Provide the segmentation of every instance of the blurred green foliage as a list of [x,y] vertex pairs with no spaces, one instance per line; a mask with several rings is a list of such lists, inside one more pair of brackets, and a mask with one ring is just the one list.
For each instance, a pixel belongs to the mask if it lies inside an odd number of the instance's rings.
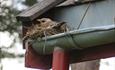
[[[21,12],[22,11],[17,10],[16,8],[12,8],[12,6],[1,5],[0,8],[1,12],[0,10],[0,32],[8,31],[9,32],[12,34],[14,32],[20,32],[18,30],[20,29],[21,23],[17,21],[15,17],[17,17],[15,16]],[[26,0],[23,2],[22,0],[22,4],[26,5],[27,6],[31,6],[37,2],[37,0]],[[5,0],[3,0],[3,1],[4,1]],[[1,3],[2,3],[2,2],[1,1]]]
[[[12,47],[16,47],[14,45],[17,41],[15,40],[20,39],[20,43],[21,41],[22,30],[21,27],[22,27],[21,22],[16,20],[16,15],[17,15],[22,11],[20,11],[16,8],[13,7],[13,5],[17,5],[15,2],[12,1],[16,1],[27,6],[32,6],[35,2],[36,4],[37,0],[24,0],[26,1],[18,0],[0,0],[0,32],[4,32],[2,33],[7,32],[9,32],[12,37],[14,34],[14,33],[18,33],[19,34],[18,37],[15,37],[12,43],[9,47],[1,46],[0,47],[0,70],[4,69],[3,68],[3,66],[1,62],[1,59],[6,58],[19,58],[17,57],[21,58],[19,57],[24,57],[24,54],[19,54],[17,55],[14,53],[9,52],[8,50],[14,48]],[[7,4],[4,3],[8,1],[11,1],[12,3],[11,7],[10,5],[9,7]]]
[[19,27],[22,25],[18,22],[17,22],[15,17],[20,11],[14,9],[10,7],[5,6],[1,7],[2,11],[1,10],[0,21],[0,31],[2,32],[7,31],[11,33],[12,34],[14,32],[18,32],[18,27]]
[[[16,20],[16,15],[18,15],[21,11],[20,12],[17,8],[13,8],[13,6],[15,3],[16,2],[12,2],[12,5],[10,6],[5,5],[7,4],[1,4],[6,2],[4,1],[8,1],[10,0],[0,0],[0,32],[6,32],[6,31],[10,33],[10,35],[14,35],[12,34],[17,33],[19,34],[18,40],[19,38],[21,43],[21,37],[22,33],[21,30],[22,32],[21,26],[22,28],[21,22]],[[5,51],[2,49],[7,49],[5,50],[10,49],[13,47],[14,47],[14,45],[16,42],[16,37],[13,41],[13,43],[7,48],[4,46],[0,46],[0,61],[2,57],[3,58],[9,58],[13,57],[12,58],[20,56],[18,57],[23,57],[23,55],[21,54],[17,55],[19,56],[15,56],[15,54],[13,53],[7,52],[9,51]],[[20,1],[18,2],[22,1],[21,5],[22,4],[23,4],[27,6],[32,6],[35,2],[36,4],[37,0],[27,0],[23,1],[21,0],[17,0],[17,2]],[[13,0],[12,0],[11,1],[15,1]]]

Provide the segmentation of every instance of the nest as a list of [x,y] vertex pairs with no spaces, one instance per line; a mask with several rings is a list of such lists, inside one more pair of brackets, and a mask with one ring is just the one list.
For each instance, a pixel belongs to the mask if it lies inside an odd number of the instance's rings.
[[48,18],[41,18],[43,19],[39,19],[35,20],[38,22],[35,24],[31,24],[33,25],[29,27],[28,26],[27,31],[23,39],[23,40],[30,39],[28,38],[33,39],[42,38],[42,37],[54,35],[60,33],[67,32],[69,30],[65,22],[57,22],[52,20]]

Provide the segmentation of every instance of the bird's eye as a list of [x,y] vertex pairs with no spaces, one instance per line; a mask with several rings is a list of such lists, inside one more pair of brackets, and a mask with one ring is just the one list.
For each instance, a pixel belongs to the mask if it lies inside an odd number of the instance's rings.
[[40,21],[43,23],[46,21],[44,20]]

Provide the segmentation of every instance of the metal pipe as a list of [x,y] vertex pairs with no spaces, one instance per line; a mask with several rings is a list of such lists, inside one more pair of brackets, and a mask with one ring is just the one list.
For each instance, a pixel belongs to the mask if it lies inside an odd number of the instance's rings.
[[[115,43],[115,25],[107,25],[109,26],[94,27],[87,28],[83,29],[75,30],[64,33],[62,33],[54,35],[47,37],[47,41],[48,42],[44,43],[45,42],[45,38],[42,38],[40,41],[39,39],[35,40],[30,40],[30,42],[35,50],[40,53],[43,54],[50,54],[52,53],[55,46],[58,46],[64,49],[65,50],[78,49],[82,49],[95,46],[105,44],[111,43]],[[43,52],[43,49],[45,48],[45,52]],[[45,43],[45,47],[44,46]]]

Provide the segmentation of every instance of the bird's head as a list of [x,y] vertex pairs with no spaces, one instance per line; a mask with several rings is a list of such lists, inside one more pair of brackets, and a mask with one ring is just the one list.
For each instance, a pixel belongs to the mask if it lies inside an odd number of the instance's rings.
[[48,18],[41,18],[43,19],[38,19],[36,20],[40,23],[51,22],[52,20]]

